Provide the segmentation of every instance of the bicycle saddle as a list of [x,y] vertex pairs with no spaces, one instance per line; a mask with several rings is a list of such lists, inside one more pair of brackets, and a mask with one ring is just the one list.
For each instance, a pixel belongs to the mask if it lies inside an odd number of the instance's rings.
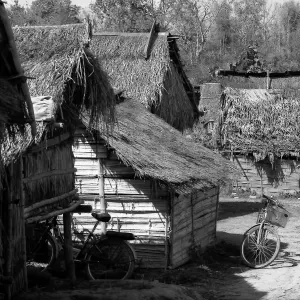
[[111,217],[108,213],[99,213],[93,212],[91,215],[96,219],[99,221],[104,222],[110,222],[108,221],[112,218]]

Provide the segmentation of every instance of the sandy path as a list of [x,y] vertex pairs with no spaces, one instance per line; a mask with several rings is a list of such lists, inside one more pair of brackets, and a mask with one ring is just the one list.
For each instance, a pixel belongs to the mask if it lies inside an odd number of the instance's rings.
[[[295,214],[290,218],[287,228],[279,229],[282,245],[280,256],[272,265],[264,269],[252,269],[241,266],[233,275],[231,279],[230,275],[223,284],[218,285],[217,289],[218,298],[231,300],[238,299],[249,299],[275,300],[279,299],[288,300],[300,300],[300,204],[300,200],[296,201],[285,201],[284,204],[288,210]],[[218,222],[218,238],[219,238],[231,243],[240,244],[243,232],[255,223],[257,212],[257,203],[251,202],[244,203],[240,200],[221,200],[220,207],[220,219]]]

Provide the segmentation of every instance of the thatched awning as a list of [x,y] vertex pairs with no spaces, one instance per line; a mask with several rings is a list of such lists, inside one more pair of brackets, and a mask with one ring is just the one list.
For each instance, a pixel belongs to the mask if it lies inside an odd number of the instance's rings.
[[[45,131],[48,126],[55,122],[57,113],[55,104],[52,97],[48,96],[43,96],[39,97],[32,97],[31,101],[32,101],[35,116],[36,124],[36,136],[33,136],[30,127],[27,123],[24,127],[19,127],[15,126],[7,128],[4,134],[4,138],[0,148],[2,155],[1,160],[6,166],[17,159],[21,153],[26,151],[31,145],[40,143],[43,138],[45,138]],[[13,134],[10,134],[9,129],[12,130],[13,128]]]
[[149,58],[145,59],[145,48],[148,42],[149,34],[145,33],[132,34],[116,33],[111,34],[100,33],[92,37],[91,46],[92,51],[96,53],[104,69],[108,73],[112,86],[119,91],[124,91],[123,94],[126,98],[132,98],[137,100],[150,110],[162,118],[171,125],[180,130],[191,127],[195,119],[195,115],[198,111],[193,98],[193,90],[184,72],[180,61],[179,52],[176,42],[168,33],[156,33],[151,45],[151,50]]
[[252,152],[266,153],[271,152],[279,156],[293,152],[300,152],[300,98],[291,94],[287,97],[281,94],[275,93],[271,91],[261,89],[253,90],[226,88],[224,92],[224,96],[220,121],[220,130],[223,143],[237,151],[254,153]]
[[35,132],[35,126],[33,113],[27,86],[24,80],[24,76],[17,53],[11,26],[3,1],[0,1],[0,47],[1,51],[0,60],[0,131],[0,138],[4,128],[4,124],[20,124],[22,125],[28,122],[32,125],[33,132]]
[[25,70],[26,75],[35,79],[28,79],[31,96],[51,95],[54,101],[58,106],[62,106],[64,110],[64,119],[69,119],[70,122],[84,114],[88,115],[91,124],[104,124],[104,126],[114,123],[114,114],[115,98],[113,90],[108,81],[107,76],[102,70],[98,61],[88,49],[87,44],[89,40],[89,34],[88,27],[84,24],[73,24],[75,25],[52,26],[38,26],[14,27],[14,33],[22,64]]
[[144,176],[154,178],[160,180],[179,193],[183,193],[189,192],[193,189],[204,189],[219,185],[228,181],[231,176],[235,171],[235,167],[230,162],[214,152],[204,147],[189,140],[183,135],[160,118],[149,112],[139,103],[130,99],[118,105],[116,109],[117,113],[118,123],[111,134],[102,135],[109,145],[115,149],[118,156],[125,164],[130,166],[136,171],[139,176]]

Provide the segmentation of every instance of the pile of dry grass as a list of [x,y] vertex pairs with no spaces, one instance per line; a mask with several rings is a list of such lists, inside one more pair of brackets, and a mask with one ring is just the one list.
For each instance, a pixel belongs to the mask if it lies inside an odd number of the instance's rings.
[[300,102],[299,98],[290,94],[288,98],[279,94],[272,94],[265,90],[247,90],[227,88],[224,92],[224,96],[220,121],[220,131],[223,143],[235,150],[246,152],[274,153],[279,156],[297,151],[300,152],[300,117],[299,113],[300,107]]
[[91,42],[91,48],[93,52],[97,54],[103,67],[111,78],[111,82],[115,89],[119,91],[121,90],[126,98],[132,98],[137,100],[150,110],[162,118],[171,125],[180,130],[191,127],[194,121],[194,116],[193,107],[184,86],[182,77],[179,72],[183,72],[178,65],[174,63],[170,56],[169,42],[167,34],[159,34],[156,38],[153,44],[150,56],[146,61],[144,51],[148,41],[148,34],[140,34],[136,35],[94,35]]
[[144,176],[154,178],[163,182],[178,192],[191,192],[193,188],[201,189],[205,189],[228,182],[236,173],[235,167],[227,160],[223,158],[218,154],[208,149],[185,138],[179,131],[175,129],[158,117],[147,111],[138,101],[129,100],[117,105],[117,112],[118,124],[111,134],[102,135],[109,145],[116,149],[117,155],[124,163],[133,167],[139,176]]
[[6,166],[15,161],[19,157],[20,153],[24,152],[30,146],[35,143],[39,143],[44,136],[45,130],[47,124],[39,121],[36,125],[37,128],[37,132],[35,137],[32,136],[31,128],[29,124],[26,124],[22,127],[15,125],[10,126],[6,128],[3,135],[3,139],[0,147],[1,157],[1,163]]
[[107,76],[102,70],[97,59],[89,51],[86,47],[89,39],[88,30],[86,24],[77,24],[73,25],[55,26],[17,27],[13,28],[17,47],[20,53],[21,62],[27,76],[36,78],[28,80],[29,89],[32,96],[37,96],[48,95],[52,96],[58,107],[63,106],[66,112],[66,116],[73,117],[67,112],[72,109],[77,115],[85,114],[89,117],[90,125],[101,124],[105,125],[114,123],[114,115],[115,99],[113,91],[108,81]]

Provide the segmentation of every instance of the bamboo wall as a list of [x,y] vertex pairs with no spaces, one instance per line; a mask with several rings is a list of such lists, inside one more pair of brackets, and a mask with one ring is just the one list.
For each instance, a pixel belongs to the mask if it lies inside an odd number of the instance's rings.
[[[113,217],[108,224],[107,229],[126,232],[130,232],[137,236],[136,240],[132,242],[142,267],[157,268],[165,267],[167,260],[167,248],[166,231],[168,227],[169,193],[156,185],[154,181],[135,178],[134,170],[124,165],[116,156],[113,151],[109,151],[104,142],[100,137],[94,138],[83,130],[77,130],[75,137],[73,150],[75,158],[76,178],[75,184],[78,189],[80,198],[85,200],[85,204],[90,204],[94,208],[99,209],[99,186],[98,182],[99,166],[99,158],[102,162],[104,167],[104,188],[107,212]],[[85,228],[91,230],[96,220],[89,214],[73,214]]]
[[27,288],[26,258],[26,246],[25,239],[24,218],[23,211],[24,205],[22,197],[22,174],[21,172],[22,168],[21,159],[19,159],[7,168],[7,181],[3,182],[4,190],[1,195],[1,208],[0,217],[2,222],[3,228],[1,228],[2,234],[2,240],[3,250],[2,254],[4,263],[2,267],[3,274],[2,275],[11,277],[13,280],[11,285],[5,285],[4,289],[7,299],[21,291]]
[[[60,143],[58,138],[57,143],[51,145],[51,140],[48,140],[50,143],[46,148],[40,146],[34,147],[28,152],[23,155],[24,163],[23,169],[24,177],[23,181],[24,187],[25,211],[29,207],[47,199],[52,199],[59,196],[64,195],[74,190],[74,158],[72,150],[72,144],[69,139]],[[26,212],[26,219],[30,219],[31,217],[53,211],[60,207],[60,208],[67,207],[72,199],[72,196],[68,197],[67,196],[62,199],[36,209]]]
[[190,259],[190,251],[192,246],[195,245],[200,246],[201,251],[205,250],[206,247],[214,242],[216,237],[216,231],[217,209],[219,197],[219,189],[216,187],[204,192],[197,190],[190,194],[180,195],[173,199],[171,219],[172,225],[171,248],[171,266],[174,268],[179,266],[189,261]]
[[242,170],[243,174],[239,180],[234,185],[234,190],[248,190],[250,189],[260,195],[263,193],[277,197],[295,196],[299,197],[300,193],[300,170],[298,167],[300,166],[300,162],[295,159],[276,159],[273,165],[266,159],[255,164],[254,158],[241,155],[235,155],[234,161],[239,167]]

